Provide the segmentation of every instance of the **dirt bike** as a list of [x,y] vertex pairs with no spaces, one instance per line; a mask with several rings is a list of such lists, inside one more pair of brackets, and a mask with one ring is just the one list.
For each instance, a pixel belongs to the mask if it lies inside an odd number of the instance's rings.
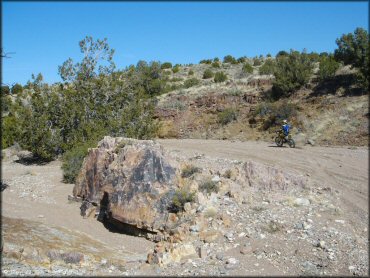
[[283,130],[279,130],[275,132],[277,133],[277,135],[274,140],[277,146],[282,147],[284,143],[287,143],[291,148],[295,148],[295,142],[292,138],[290,134],[287,136],[284,135],[282,131]]

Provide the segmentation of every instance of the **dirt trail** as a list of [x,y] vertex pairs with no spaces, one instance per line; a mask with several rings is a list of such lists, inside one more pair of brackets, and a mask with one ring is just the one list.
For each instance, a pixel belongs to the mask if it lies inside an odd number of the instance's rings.
[[128,257],[139,256],[143,257],[151,247],[152,243],[142,238],[109,232],[103,225],[103,224],[92,218],[84,219],[80,216],[79,203],[68,201],[67,197],[72,194],[73,185],[63,183],[62,178],[61,161],[54,161],[46,165],[23,165],[12,161],[2,162],[2,170],[3,180],[9,184],[8,188],[2,192],[2,216],[17,219],[26,219],[40,222],[48,226],[63,227],[73,231],[81,232],[94,240],[103,244],[107,247],[115,250]]
[[[229,141],[188,139],[186,140],[157,140],[165,149],[176,153],[187,158],[193,157],[198,154],[203,154],[211,160],[224,159],[243,161],[249,160],[270,165],[300,174],[309,175],[314,183],[314,187],[329,188],[337,193],[332,197],[339,196],[338,202],[340,207],[344,212],[343,218],[354,227],[365,227],[368,220],[368,148],[328,147],[317,147],[305,146],[301,148],[277,148],[272,143],[264,142],[235,142]],[[70,203],[66,197],[72,193],[73,184],[63,184],[62,179],[61,161],[54,161],[45,165],[24,165],[10,160],[2,162],[2,179],[9,184],[8,188],[2,192],[2,216],[14,219],[24,219],[36,221],[47,226],[62,227],[75,232],[81,233],[98,242],[123,258],[133,263],[145,259],[147,253],[153,249],[153,243],[142,238],[109,232],[100,222],[93,218],[84,219],[80,216],[79,203]]]
[[368,175],[369,171],[368,158],[368,148],[364,148],[332,147],[319,147],[305,146],[292,149],[287,147],[279,148],[272,143],[266,142],[249,142],[191,139],[176,140],[168,139],[163,140],[157,140],[167,149],[180,151],[189,155],[196,153],[200,153],[213,158],[224,158],[245,161],[250,160],[282,168],[302,174],[309,175],[321,188],[330,187],[334,190],[338,190],[341,195],[343,203],[347,209],[363,220],[368,218]]

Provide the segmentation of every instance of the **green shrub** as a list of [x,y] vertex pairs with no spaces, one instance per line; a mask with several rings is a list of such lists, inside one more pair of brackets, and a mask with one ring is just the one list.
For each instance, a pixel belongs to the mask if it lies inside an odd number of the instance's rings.
[[237,119],[237,113],[235,109],[231,108],[227,108],[223,111],[218,113],[218,122],[223,125],[225,125]]
[[340,64],[336,61],[335,60],[333,56],[328,56],[330,57],[323,57],[320,59],[320,63],[319,70],[317,74],[320,80],[322,80],[333,77],[338,68],[339,68]]
[[263,63],[262,62],[261,60],[263,59],[260,59],[256,57],[256,58],[253,59],[253,66],[259,66]]
[[181,177],[182,176],[184,178],[188,178],[192,176],[193,174],[201,172],[201,168],[191,165],[187,165],[182,171]]
[[199,186],[199,189],[202,191],[206,191],[207,193],[216,192],[216,194],[219,190],[218,183],[209,179],[204,179]]
[[1,88],[1,96],[8,95],[10,94],[10,90],[9,86],[5,85],[2,85]]
[[174,77],[168,81],[172,82],[176,82],[183,81],[183,78],[179,77]]
[[195,193],[196,192],[191,192],[186,188],[182,188],[177,190],[176,190],[172,198],[171,205],[170,203],[169,209],[171,212],[175,212],[176,213],[182,211],[184,211],[184,207],[185,203],[192,202],[194,201]]
[[253,68],[249,63],[245,63],[243,66],[242,70],[245,74],[246,73],[252,74],[253,72]]
[[221,66],[219,61],[215,61],[212,63],[212,67],[215,68],[220,68]]
[[280,51],[276,54],[276,58],[287,56],[289,56],[289,53],[283,50],[281,51]]
[[232,175],[232,171],[229,169],[227,170],[226,170],[223,176],[224,177],[228,179],[230,179]]
[[311,61],[314,62],[318,62],[320,61],[320,57],[319,53],[314,52],[310,52],[312,53],[307,54]]
[[240,63],[245,63],[246,61],[246,57],[241,57],[237,59],[237,62]]
[[265,130],[280,124],[284,119],[289,119],[297,116],[297,106],[298,105],[284,101],[283,102],[265,103],[265,102],[258,104],[253,114],[253,118],[258,115],[264,118],[262,129]]
[[271,54],[269,53],[265,56],[269,58],[271,57]]
[[13,145],[19,137],[21,133],[21,129],[20,131],[21,126],[19,122],[15,116],[7,116],[2,118],[2,148],[4,149]]
[[172,68],[172,63],[168,62],[166,62],[161,65],[161,69],[168,69]]
[[357,80],[364,89],[368,90],[370,80],[369,79],[370,62],[369,51],[369,35],[367,30],[362,28],[356,28],[353,33],[344,34],[335,41],[338,46],[334,53],[335,60],[343,62],[346,65],[350,65],[356,68],[360,70],[357,74]]
[[16,94],[20,93],[24,90],[23,89],[22,85],[21,85],[17,83],[18,84],[13,85],[12,90],[11,88],[11,93],[15,95]]
[[228,55],[224,57],[223,62],[226,63],[236,64],[238,63],[236,59],[232,56],[230,55]]
[[175,65],[172,69],[172,72],[175,73],[179,72],[180,68],[177,64],[176,67]]
[[219,62],[221,60],[217,57],[216,56],[213,60],[213,62]]
[[270,59],[267,59],[264,64],[259,68],[259,74],[263,75],[267,75],[274,74],[276,65],[274,61]]
[[208,79],[214,77],[214,73],[209,69],[206,69],[203,74],[203,79]]
[[227,75],[223,72],[218,72],[215,74],[214,81],[217,83],[223,82],[227,80]]
[[191,79],[187,79],[184,83],[184,87],[187,88],[189,88],[197,85],[201,82],[196,78],[189,78]]
[[193,70],[189,70],[188,75],[190,76],[194,75],[194,71]]
[[292,93],[308,83],[313,71],[313,66],[312,62],[306,53],[301,53],[292,50],[288,56],[282,56],[276,59],[275,79],[273,83],[273,94],[276,99],[280,98],[282,96],[290,96]]
[[205,60],[201,60],[200,63],[201,64],[211,64],[212,62],[212,60],[210,59],[203,59]]
[[75,146],[75,147],[68,151],[63,154],[63,159],[62,157],[63,162],[62,166],[63,174],[63,178],[64,182],[70,183],[74,183],[76,178],[78,174],[81,169],[83,162],[84,159],[88,153],[88,149],[97,145],[96,142],[87,142],[89,143],[80,144]]

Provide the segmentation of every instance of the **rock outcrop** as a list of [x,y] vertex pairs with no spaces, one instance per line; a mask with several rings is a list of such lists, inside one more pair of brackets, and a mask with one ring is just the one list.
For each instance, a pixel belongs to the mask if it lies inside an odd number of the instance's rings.
[[138,235],[143,232],[153,234],[164,230],[168,215],[168,209],[178,184],[178,166],[177,162],[169,158],[159,144],[149,140],[136,140],[119,137],[115,138],[105,137],[99,143],[97,148],[90,149],[88,155],[85,159],[81,170],[77,178],[73,193],[74,197],[81,197],[84,201],[81,207],[81,212],[84,216],[90,207],[99,207],[98,218],[110,228],[119,229],[124,232]]

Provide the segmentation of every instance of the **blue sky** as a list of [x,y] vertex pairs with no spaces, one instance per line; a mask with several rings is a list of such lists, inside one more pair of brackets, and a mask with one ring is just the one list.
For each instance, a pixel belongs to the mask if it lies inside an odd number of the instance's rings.
[[15,52],[10,59],[3,59],[2,83],[10,85],[17,83],[25,84],[31,77],[32,73],[42,73],[46,82],[51,83],[61,81],[57,67],[70,57],[76,61],[82,59],[78,44],[86,35],[91,35],[94,39],[106,37],[110,46],[116,50],[114,60],[118,68],[121,69],[140,60],[179,63],[197,63],[202,59],[218,57],[222,58],[230,53],[237,58],[245,55],[249,57],[270,53],[274,55],[279,51],[293,49],[301,51],[305,48],[310,52],[333,52],[336,47],[335,39],[346,33],[353,32],[356,27],[362,27],[368,30],[368,2],[197,2],[2,2],[2,46],[5,52]]

